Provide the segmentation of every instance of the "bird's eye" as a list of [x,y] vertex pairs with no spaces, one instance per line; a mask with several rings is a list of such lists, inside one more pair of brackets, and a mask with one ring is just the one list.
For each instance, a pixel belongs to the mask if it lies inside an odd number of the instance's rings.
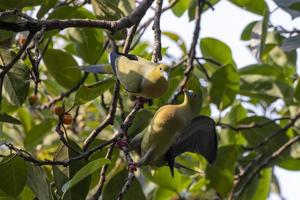
[[158,68],[162,71],[162,67]]
[[193,98],[196,98],[197,96],[197,94],[193,94]]

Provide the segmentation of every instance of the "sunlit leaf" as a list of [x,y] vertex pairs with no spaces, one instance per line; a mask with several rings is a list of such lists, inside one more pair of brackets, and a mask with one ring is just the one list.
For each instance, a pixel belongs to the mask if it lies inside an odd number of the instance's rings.
[[73,87],[80,81],[81,77],[81,72],[79,68],[77,67],[78,65],[74,58],[69,54],[63,51],[56,49],[48,49],[46,53],[43,58],[43,60],[46,66],[48,71],[59,84],[66,88],[71,88]]

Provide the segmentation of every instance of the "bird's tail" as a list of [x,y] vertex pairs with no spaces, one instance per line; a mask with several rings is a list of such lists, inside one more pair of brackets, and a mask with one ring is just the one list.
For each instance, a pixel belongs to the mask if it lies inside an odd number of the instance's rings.
[[92,73],[109,74],[114,74],[113,69],[112,71],[112,66],[109,64],[94,64],[96,65],[81,66],[79,67],[82,71]]

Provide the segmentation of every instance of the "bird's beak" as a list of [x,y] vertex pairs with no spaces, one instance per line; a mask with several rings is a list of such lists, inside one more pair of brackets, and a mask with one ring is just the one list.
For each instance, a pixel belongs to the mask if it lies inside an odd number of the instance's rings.
[[191,96],[193,95],[193,91],[191,90],[183,89],[183,91],[186,95],[190,97]]
[[165,79],[168,80],[169,76],[169,73],[165,71],[163,71],[162,74]]

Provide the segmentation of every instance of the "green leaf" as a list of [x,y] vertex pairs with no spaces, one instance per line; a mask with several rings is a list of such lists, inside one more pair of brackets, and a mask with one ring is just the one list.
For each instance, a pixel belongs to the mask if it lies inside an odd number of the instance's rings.
[[285,99],[287,103],[290,103],[293,97],[293,90],[289,85],[284,82],[275,80],[273,78],[260,75],[242,75],[241,78],[240,85],[240,89],[239,93],[242,95],[252,97],[252,100],[256,99],[257,100],[264,101],[268,103],[273,103],[276,99],[281,98]]
[[69,190],[72,188],[81,181],[90,175],[94,172],[101,168],[103,165],[110,164],[110,160],[103,158],[102,158],[92,161],[79,170],[72,178],[72,179],[67,182],[63,185],[62,190],[64,194]]
[[296,2],[294,3],[293,3],[287,7],[291,8],[289,9],[295,10],[299,12],[300,12],[300,2]]
[[53,119],[47,119],[47,120],[39,124],[32,127],[26,135],[24,142],[24,146],[29,150],[33,150],[37,145],[41,143],[45,136],[52,128],[55,124],[56,121]]
[[235,99],[235,97],[239,90],[240,78],[235,68],[231,65],[227,65],[225,66],[220,68],[216,70],[211,79],[212,86],[210,90],[210,95],[212,102],[218,106],[219,108],[224,109],[233,103]]
[[30,112],[27,108],[23,107],[19,109],[18,109],[17,113],[19,118],[21,122],[25,133],[27,133],[32,127],[32,117]]
[[240,7],[256,14],[263,15],[264,15],[264,12],[267,8],[267,6],[264,0],[254,0],[256,1],[250,0],[230,0],[230,2]]
[[56,49],[48,49],[46,53],[43,58],[43,60],[46,66],[48,71],[58,83],[64,87],[69,89],[74,87],[80,81],[81,77],[81,72],[79,68],[77,67],[78,65],[74,58],[69,54],[63,51]]
[[42,4],[37,14],[37,16],[39,19],[43,17],[49,10],[55,6],[58,0],[43,0],[42,3]]
[[132,136],[132,137],[137,134],[144,130],[146,128],[153,117],[154,116],[154,112],[151,111],[146,109],[141,109],[143,110],[138,111],[135,116],[133,120],[132,119],[132,124],[129,128],[128,131],[128,135]]
[[[243,135],[247,142],[247,145],[251,147],[256,145],[263,141],[265,138],[279,131],[281,128],[279,125],[267,118],[258,116],[252,116],[254,117],[249,117],[244,119],[239,122],[239,124],[257,124],[268,123],[262,127],[258,127],[249,129],[245,129],[241,130],[242,135]],[[270,140],[269,141],[267,145],[264,145],[256,150],[261,152],[264,153],[268,154],[273,152],[283,145],[288,139],[285,133],[285,131],[282,131],[279,135],[275,137]]]
[[209,186],[214,188],[223,198],[227,196],[227,195],[230,191],[233,185],[234,179],[234,174],[237,158],[238,160],[239,153],[239,149],[235,146],[223,146],[218,149],[218,152],[216,162],[212,165],[208,165],[206,172],[206,176],[209,181]]
[[266,76],[272,76],[276,78],[282,74],[282,68],[279,68],[281,67],[275,65],[261,64],[252,64],[254,65],[249,65],[239,69],[239,71],[238,71],[240,75],[254,75],[254,74]]
[[1,161],[0,166],[0,190],[14,197],[17,197],[22,191],[26,184],[27,178],[27,165],[25,161],[21,158],[17,156],[15,157],[11,156],[6,157]]
[[104,80],[94,84],[93,85],[85,86],[84,85],[79,88],[75,95],[75,100],[74,105],[77,105],[84,104],[98,97],[113,86],[114,82],[114,79],[110,78]]
[[0,122],[15,124],[22,124],[20,123],[22,122],[17,119],[5,113],[1,113],[0,111]]
[[175,44],[177,44],[182,51],[182,54],[186,54],[187,52],[186,45],[184,41],[180,36],[175,33],[169,32],[162,32],[162,36],[163,35],[167,37],[171,40],[175,42]]
[[294,96],[297,101],[300,101],[300,79],[298,79],[297,82],[295,89]]
[[200,48],[203,55],[203,57],[210,58],[214,60],[222,65],[231,64],[229,63],[234,63],[231,50],[226,44],[219,40],[212,38],[202,38],[200,42]]
[[[103,194],[103,200],[110,200],[117,199],[118,192],[123,186],[125,182],[125,180],[128,174],[128,172],[127,170],[123,170],[112,177],[109,181],[104,189]],[[123,198],[125,200],[131,200],[135,199],[140,200],[146,200],[146,199],[141,186],[138,180],[137,179],[133,179],[132,183],[128,190]]]
[[249,23],[244,29],[241,35],[241,40],[247,41],[251,39],[251,34],[252,30],[258,21],[254,21],[254,22]]
[[6,0],[0,0],[0,9],[21,9],[25,7],[39,5],[41,1],[42,0],[8,0],[10,1]]
[[123,12],[125,16],[127,16],[133,11],[135,7],[135,2],[137,1],[133,0],[121,0],[123,1],[119,1],[118,8]]
[[69,38],[74,42],[77,56],[81,57],[86,63],[91,64],[95,64],[97,61],[102,50],[103,43],[104,37],[102,31],[98,29],[84,28],[70,28],[68,32]]
[[118,0],[91,0],[92,5],[94,12],[98,19],[107,20],[117,20],[123,16],[124,16],[124,14],[118,7]]
[[[26,99],[27,96],[29,91],[29,70],[19,62],[17,62],[14,66],[6,75],[4,79],[3,88],[4,89],[3,93],[4,97],[8,100],[8,102],[14,105],[21,106]],[[0,49],[0,65],[4,66],[8,64],[13,59],[15,55],[14,54],[3,49]]]
[[57,7],[51,14],[50,12],[48,19],[69,19],[73,18],[82,19],[95,19],[96,17],[84,7],[79,7],[63,6],[59,6],[61,7]]
[[180,193],[181,192],[191,183],[191,179],[190,179],[186,176],[182,175],[178,170],[174,170],[174,177],[171,176],[171,173],[169,167],[165,166],[157,169],[153,175],[150,180],[154,182],[160,186],[160,187],[168,189],[176,193]]
[[35,194],[36,196],[39,200],[51,200],[53,199],[51,193],[50,185],[47,179],[47,176],[44,170],[40,166],[36,166],[30,163],[28,163],[28,175],[27,182],[29,186]]
[[252,30],[251,35],[250,47],[254,55],[257,59],[257,60],[261,60],[262,58],[263,52],[265,47],[265,43],[268,29],[269,17],[269,12],[270,11],[266,10],[262,21],[258,21],[254,26]]
[[[72,179],[77,172],[88,163],[87,162],[86,160],[77,160],[73,162],[67,167],[61,166],[54,166],[53,169],[53,175],[55,184],[57,189],[57,193],[62,196],[62,188],[65,183]],[[85,199],[87,195],[89,190],[90,180],[90,176],[88,176],[77,184],[66,193],[63,200],[80,200]],[[55,155],[54,160],[64,160],[69,159],[78,155],[78,154],[64,146],[65,145],[61,145],[57,150]],[[70,140],[68,141],[71,146],[79,151],[81,151],[80,147],[74,142]]]
[[259,173],[259,175],[254,178],[249,185],[248,184],[244,191],[238,199],[241,200],[263,200],[267,199],[270,191],[270,187],[272,176],[272,168],[268,168],[263,170]]
[[178,199],[175,197],[179,197],[178,196],[175,192],[165,188],[159,187],[155,190],[153,200],[171,199]]
[[171,9],[173,12],[177,17],[181,17],[189,7],[190,1],[192,0],[185,0],[183,1],[178,1]]

